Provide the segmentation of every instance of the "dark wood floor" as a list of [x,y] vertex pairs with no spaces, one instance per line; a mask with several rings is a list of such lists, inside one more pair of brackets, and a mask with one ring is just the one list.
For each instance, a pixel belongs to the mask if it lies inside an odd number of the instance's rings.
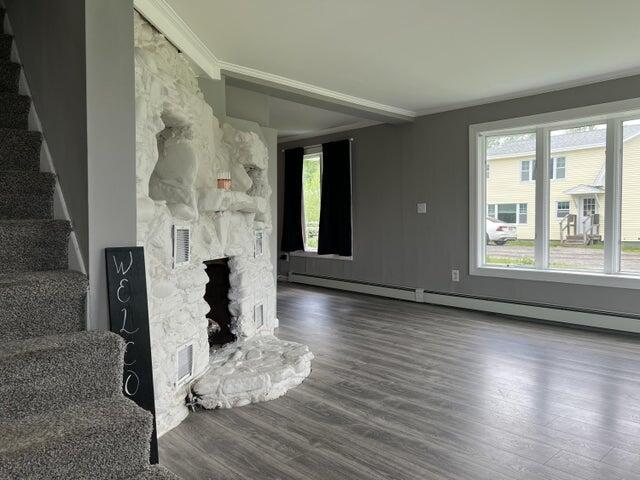
[[640,479],[640,339],[512,320],[491,315],[281,283],[279,293],[280,338],[307,343],[316,355],[310,379],[281,399],[235,409],[197,412],[161,439],[161,461],[185,479],[447,479],[537,479],[554,480],[585,479]]

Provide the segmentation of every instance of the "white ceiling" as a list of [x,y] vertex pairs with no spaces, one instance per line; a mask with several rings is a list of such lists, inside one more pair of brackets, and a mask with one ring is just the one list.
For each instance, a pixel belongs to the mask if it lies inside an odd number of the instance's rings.
[[284,141],[316,135],[361,127],[372,123],[361,118],[315,107],[274,97],[269,97],[269,127],[273,128],[278,130],[279,141]]
[[510,97],[639,72],[640,19],[640,0],[230,0],[166,0],[220,60],[376,102],[417,112],[434,111],[496,99]]

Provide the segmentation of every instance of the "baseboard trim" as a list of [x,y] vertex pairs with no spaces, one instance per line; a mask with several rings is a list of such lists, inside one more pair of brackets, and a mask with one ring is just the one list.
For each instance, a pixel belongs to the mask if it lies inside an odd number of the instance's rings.
[[464,309],[496,313],[511,317],[521,317],[549,322],[592,328],[610,330],[629,333],[640,333],[640,318],[615,314],[573,310],[564,308],[526,304],[459,295],[454,295],[427,291],[418,288],[404,287],[394,287],[361,282],[347,281],[333,278],[294,273],[290,273],[287,281],[303,284],[397,299]]

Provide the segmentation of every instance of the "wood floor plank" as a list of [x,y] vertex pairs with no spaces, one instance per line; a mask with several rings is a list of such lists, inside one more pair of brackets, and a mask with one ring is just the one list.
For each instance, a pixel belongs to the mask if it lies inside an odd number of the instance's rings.
[[640,341],[635,337],[579,330],[504,318],[499,316],[283,283],[278,290],[279,337],[308,344],[315,355],[312,374],[303,384],[278,400],[229,410],[199,411],[160,439],[161,460],[185,479],[274,479],[291,480],[326,479],[409,480],[605,480],[640,479]]

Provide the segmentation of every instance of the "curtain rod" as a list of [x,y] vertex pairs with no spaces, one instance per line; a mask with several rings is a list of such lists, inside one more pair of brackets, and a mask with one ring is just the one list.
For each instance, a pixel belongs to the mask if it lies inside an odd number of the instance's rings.
[[[303,147],[304,149],[308,149],[322,147],[322,144],[315,144],[313,145],[308,145]],[[351,142],[355,141],[354,140],[354,138],[349,138],[348,140]],[[282,149],[281,152],[285,152],[286,149]]]

